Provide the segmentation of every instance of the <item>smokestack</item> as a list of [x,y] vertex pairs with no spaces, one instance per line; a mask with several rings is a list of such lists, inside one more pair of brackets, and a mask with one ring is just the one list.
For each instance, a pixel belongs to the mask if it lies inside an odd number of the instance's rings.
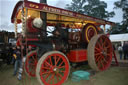
[[[45,12],[40,12],[40,16],[43,21],[43,26],[42,27],[44,31],[45,29],[45,33],[42,34],[45,36],[46,36],[46,32],[47,24],[46,19],[47,21],[47,13]],[[41,3],[47,4],[47,0],[40,0],[40,4]]]
[[47,0],[40,0],[40,3],[44,3],[47,4]]

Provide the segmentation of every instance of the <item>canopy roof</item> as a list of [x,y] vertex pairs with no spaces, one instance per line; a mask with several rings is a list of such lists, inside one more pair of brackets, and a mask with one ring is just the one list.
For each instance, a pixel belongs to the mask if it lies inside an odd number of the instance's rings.
[[25,8],[27,8],[28,12],[27,10],[27,18],[30,17],[40,17],[40,11],[48,13],[47,14],[47,21],[48,23],[60,21],[64,23],[65,24],[69,24],[69,22],[72,23],[70,22],[85,23],[92,23],[98,25],[106,25],[104,24],[112,25],[115,23],[101,19],[95,18],[96,17],[91,17],[87,15],[80,14],[76,12],[74,12],[67,10],[50,6],[46,4],[38,3],[28,1],[22,2],[24,1],[19,1],[16,5],[13,11],[12,17],[11,18],[11,22],[14,23],[15,18],[17,19],[17,23],[21,23],[21,10],[24,9],[25,14],[26,12]]
[[118,34],[110,35],[110,39],[113,43],[114,42],[127,41],[128,41],[128,33],[126,34]]

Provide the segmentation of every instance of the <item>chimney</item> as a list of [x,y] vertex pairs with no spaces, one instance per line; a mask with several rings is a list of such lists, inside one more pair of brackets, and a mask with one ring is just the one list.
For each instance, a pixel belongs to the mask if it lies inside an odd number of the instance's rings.
[[[45,12],[40,12],[40,16],[43,21],[43,26],[42,27],[44,31],[45,29],[45,31],[44,35],[45,33],[44,37],[46,35],[46,31],[47,25],[46,21],[47,19],[47,13]],[[40,0],[40,4],[41,3],[47,4],[47,0]]]
[[40,3],[44,3],[47,4],[47,0],[40,0]]

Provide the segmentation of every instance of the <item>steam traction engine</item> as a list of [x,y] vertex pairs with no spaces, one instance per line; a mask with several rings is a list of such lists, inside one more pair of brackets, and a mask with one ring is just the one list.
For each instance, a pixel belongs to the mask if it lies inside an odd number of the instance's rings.
[[[70,63],[68,62],[75,62],[73,63],[88,61],[89,64],[91,68],[97,71],[103,71],[107,69],[110,65],[112,60],[112,45],[109,39],[104,33],[104,32],[100,27],[102,26],[104,29],[106,24],[111,25],[113,25],[113,23],[108,21],[92,17],[85,15],[80,14],[70,11],[67,10],[54,7],[44,4],[31,2],[29,1],[19,1],[16,5],[13,12],[11,19],[11,22],[15,24],[15,34],[17,38],[17,35],[17,25],[21,23],[22,25],[22,32],[21,36],[16,39],[18,43],[19,41],[19,45],[23,46],[26,48],[26,52],[25,71],[26,72],[28,76],[34,77],[36,76],[39,81],[42,85],[61,85],[68,77],[70,70]],[[27,50],[29,46],[31,46],[33,50],[27,51],[29,50]],[[23,49],[22,52],[24,52]]]

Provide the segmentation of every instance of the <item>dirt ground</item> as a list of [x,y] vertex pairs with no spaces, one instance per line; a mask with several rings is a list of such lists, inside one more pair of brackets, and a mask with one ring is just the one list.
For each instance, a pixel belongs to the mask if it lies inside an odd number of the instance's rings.
[[[73,82],[71,79],[72,76],[70,72],[70,75],[68,79],[63,85],[128,85],[128,60],[120,60],[118,59],[118,60],[119,62],[119,66],[111,66],[108,70],[101,72],[94,72],[91,70],[86,69],[87,65],[83,66],[79,68],[73,69],[71,69],[71,72],[77,70],[78,70],[82,68],[83,70],[90,71],[91,73],[90,79],[88,80],[82,80],[78,82]],[[7,66],[9,65],[3,65],[0,69],[0,85],[40,85],[37,80],[36,78],[31,78],[27,77],[24,73],[23,75],[23,79],[21,81],[17,80],[17,79],[16,75],[15,77],[11,74],[13,74],[13,66],[11,65]],[[120,58],[118,56],[117,56],[117,58]]]

